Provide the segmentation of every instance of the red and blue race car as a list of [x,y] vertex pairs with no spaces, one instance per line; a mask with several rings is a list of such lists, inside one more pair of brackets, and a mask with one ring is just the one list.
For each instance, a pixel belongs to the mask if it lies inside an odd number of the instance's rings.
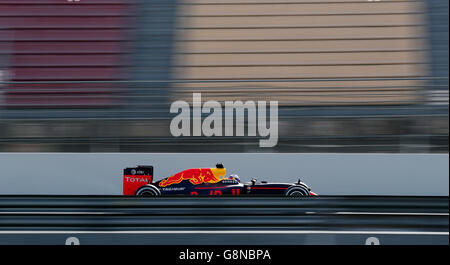
[[241,183],[239,176],[235,175],[226,176],[226,170],[222,164],[217,164],[215,168],[195,168],[182,171],[161,180],[153,182],[153,166],[137,166],[133,168],[125,168],[123,180],[123,194],[131,196],[172,196],[176,195],[187,196],[216,196],[265,195],[300,196],[317,196],[306,184],[300,181],[293,183],[270,183],[263,181],[258,183],[256,179],[252,179],[251,183]]

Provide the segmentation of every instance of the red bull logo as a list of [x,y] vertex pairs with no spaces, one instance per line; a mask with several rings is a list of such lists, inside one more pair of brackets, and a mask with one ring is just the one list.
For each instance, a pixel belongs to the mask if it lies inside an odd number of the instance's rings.
[[226,170],[223,168],[199,168],[197,169],[190,169],[180,172],[160,181],[159,186],[164,187],[180,183],[184,180],[188,180],[194,185],[205,183],[216,183],[220,181],[224,178],[226,174]]

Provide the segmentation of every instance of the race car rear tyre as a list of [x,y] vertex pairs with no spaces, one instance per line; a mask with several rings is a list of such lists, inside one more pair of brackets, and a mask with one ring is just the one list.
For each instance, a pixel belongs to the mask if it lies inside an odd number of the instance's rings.
[[303,186],[294,186],[290,188],[285,192],[285,196],[294,197],[299,197],[310,196],[310,194],[307,188]]
[[144,185],[137,190],[135,194],[136,196],[149,197],[160,196],[161,194],[160,192],[155,186],[151,185]]

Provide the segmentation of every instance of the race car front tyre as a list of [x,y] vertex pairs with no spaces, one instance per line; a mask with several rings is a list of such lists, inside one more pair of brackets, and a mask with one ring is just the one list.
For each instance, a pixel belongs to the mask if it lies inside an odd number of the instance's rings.
[[290,187],[285,193],[285,196],[294,197],[299,197],[310,196],[310,194],[307,188],[301,185],[297,186]]
[[149,197],[160,196],[161,194],[160,192],[155,186],[151,185],[144,185],[137,190],[135,194],[136,196]]

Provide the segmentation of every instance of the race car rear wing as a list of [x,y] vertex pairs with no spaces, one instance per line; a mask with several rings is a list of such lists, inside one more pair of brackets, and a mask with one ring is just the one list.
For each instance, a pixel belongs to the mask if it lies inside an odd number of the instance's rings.
[[135,195],[136,190],[143,185],[152,183],[153,179],[153,166],[139,165],[133,168],[125,168],[123,176],[123,195]]

